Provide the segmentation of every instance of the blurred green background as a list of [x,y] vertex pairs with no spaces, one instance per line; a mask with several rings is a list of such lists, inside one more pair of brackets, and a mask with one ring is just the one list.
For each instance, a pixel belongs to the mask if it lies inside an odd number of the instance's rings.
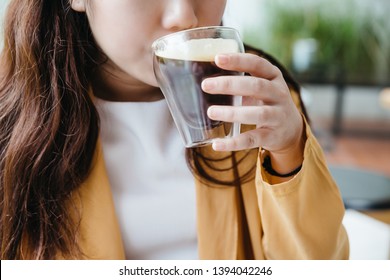
[[251,20],[239,20],[238,24],[246,43],[262,49],[275,56],[285,65],[304,80],[315,81],[332,82],[337,79],[344,79],[347,83],[360,84],[388,84],[390,75],[390,1],[386,0],[286,0],[232,0],[235,9],[239,1],[243,7],[251,6],[251,12],[244,11]]

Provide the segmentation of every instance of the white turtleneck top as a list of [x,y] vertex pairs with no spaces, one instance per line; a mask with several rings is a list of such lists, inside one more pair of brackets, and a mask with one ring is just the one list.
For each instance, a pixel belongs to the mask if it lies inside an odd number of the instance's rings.
[[106,166],[121,230],[127,259],[197,259],[196,217],[195,208],[195,190],[194,181],[185,160],[185,148],[170,114],[165,100],[150,102],[112,102],[96,98],[96,104],[101,121],[101,139]]

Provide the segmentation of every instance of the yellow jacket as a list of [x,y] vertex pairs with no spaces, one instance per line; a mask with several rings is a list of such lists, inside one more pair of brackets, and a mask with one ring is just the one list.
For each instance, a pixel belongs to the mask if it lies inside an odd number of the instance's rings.
[[[303,166],[300,172],[291,180],[282,184],[270,185],[266,174],[261,167],[262,156],[258,149],[252,150],[248,160],[240,165],[239,172],[247,172],[253,162],[257,160],[256,178],[244,184],[239,188],[206,184],[201,180],[195,177],[197,198],[197,211],[199,255],[201,259],[345,259],[350,255],[347,235],[342,223],[344,208],[339,191],[327,168],[322,150],[312,133],[308,124],[306,125],[307,140],[305,145]],[[81,246],[87,258],[96,259],[124,259],[124,251],[110,187],[104,164],[103,154],[98,143],[94,164],[88,179],[80,189],[79,201],[82,208],[82,214],[80,227],[81,235]],[[209,157],[222,156],[205,146],[203,152]],[[227,171],[222,175],[226,178],[233,178],[232,171]],[[232,163],[225,160],[217,163],[222,167]],[[293,98],[297,101],[297,96],[293,94]],[[237,152],[237,157],[242,156]]]

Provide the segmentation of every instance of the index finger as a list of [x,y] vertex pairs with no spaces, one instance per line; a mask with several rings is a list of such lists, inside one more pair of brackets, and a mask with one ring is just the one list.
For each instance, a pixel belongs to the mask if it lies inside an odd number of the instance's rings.
[[281,71],[275,66],[267,60],[257,55],[246,53],[232,53],[230,54],[220,54],[215,57],[215,62],[217,66],[223,69],[227,70],[243,72],[247,72],[253,76],[261,77],[269,80],[273,80],[281,75]]

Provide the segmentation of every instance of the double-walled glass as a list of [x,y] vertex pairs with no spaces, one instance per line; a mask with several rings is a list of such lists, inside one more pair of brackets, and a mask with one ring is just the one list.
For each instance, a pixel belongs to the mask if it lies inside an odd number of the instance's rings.
[[193,147],[210,144],[213,139],[231,137],[239,134],[239,124],[212,120],[207,115],[207,109],[213,105],[239,106],[241,102],[241,97],[221,94],[213,95],[204,92],[201,88],[201,84],[204,79],[224,75],[244,75],[240,72],[223,70],[215,65],[215,55],[223,53],[235,53],[244,52],[244,47],[237,30],[227,27],[217,26],[191,29],[171,34],[156,40],[153,44],[154,58],[154,70],[156,78],[168,104],[169,108],[186,147]]

